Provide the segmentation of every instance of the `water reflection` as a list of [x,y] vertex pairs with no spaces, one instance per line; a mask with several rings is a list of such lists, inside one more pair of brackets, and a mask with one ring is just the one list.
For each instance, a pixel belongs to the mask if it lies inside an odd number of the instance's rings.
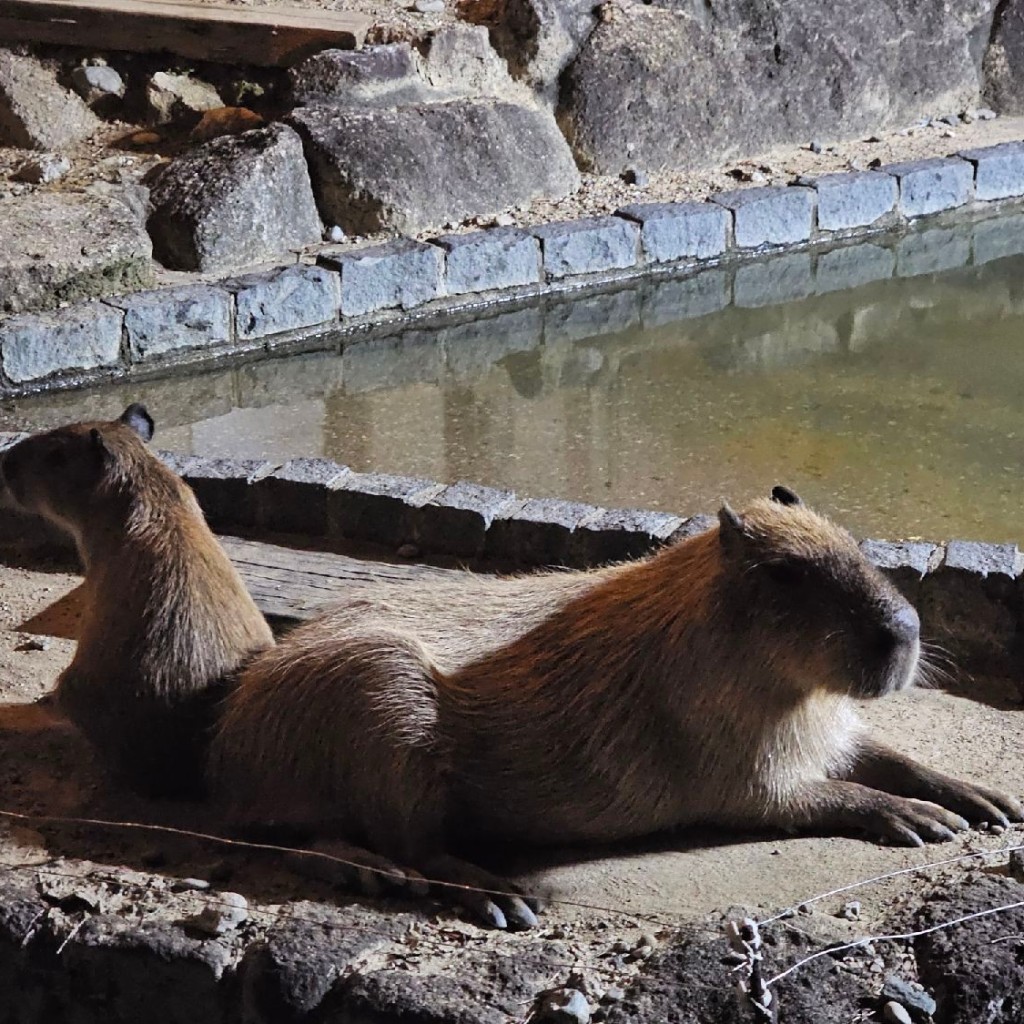
[[[320,453],[351,466],[451,480],[468,479],[513,488],[523,493],[687,512],[712,509],[723,495],[737,501],[783,480],[862,534],[1024,540],[1021,511],[1024,497],[1024,257],[1004,254],[1023,247],[1011,220],[974,227],[974,267],[942,270],[964,261],[962,234],[935,228],[904,239],[813,256],[806,253],[681,280],[663,280],[585,300],[562,299],[436,331],[410,331],[390,341],[349,345],[343,353],[314,353],[191,376],[8,403],[0,420],[3,429],[43,426],[83,416],[115,414],[127,400],[145,400],[157,416],[161,446],[210,454],[279,458]],[[782,293],[794,298],[781,306],[764,304]]]

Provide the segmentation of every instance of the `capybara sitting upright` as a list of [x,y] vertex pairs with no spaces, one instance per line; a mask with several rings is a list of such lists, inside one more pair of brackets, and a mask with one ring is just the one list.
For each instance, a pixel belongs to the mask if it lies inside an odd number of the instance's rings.
[[[464,573],[418,585],[348,584],[343,603],[249,663],[228,700],[211,748],[211,782],[238,821],[303,822],[444,882],[508,891],[508,884],[451,854],[463,840],[494,840],[518,844],[600,843],[696,823],[824,831],[863,830],[902,844],[946,839],[969,822],[1019,820],[1023,809],[1015,799],[926,768],[871,738],[854,713],[853,698],[883,697],[912,683],[919,661],[919,620],[914,608],[868,563],[849,534],[804,506],[788,489],[778,488],[741,514],[722,508],[719,526],[637,562],[589,572],[545,574],[505,580]],[[516,897],[453,890],[455,896],[491,923],[521,927],[534,923],[532,909]]]
[[206,738],[227,678],[252,654],[273,645],[272,633],[231,563],[210,530],[189,487],[146,447],[155,427],[145,408],[135,403],[114,421],[79,423],[29,437],[8,450],[0,463],[0,477],[16,506],[41,515],[67,530],[73,536],[85,568],[83,615],[74,659],[58,680],[56,695],[60,709],[85,735],[105,763],[128,784],[149,795],[195,795],[203,784]]

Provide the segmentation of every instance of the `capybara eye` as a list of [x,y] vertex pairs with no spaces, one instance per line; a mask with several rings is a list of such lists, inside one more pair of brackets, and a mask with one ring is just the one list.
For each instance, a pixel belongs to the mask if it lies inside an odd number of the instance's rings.
[[789,562],[774,562],[765,565],[765,570],[770,579],[774,582],[786,586],[792,586],[802,583],[807,577],[806,567],[797,563]]

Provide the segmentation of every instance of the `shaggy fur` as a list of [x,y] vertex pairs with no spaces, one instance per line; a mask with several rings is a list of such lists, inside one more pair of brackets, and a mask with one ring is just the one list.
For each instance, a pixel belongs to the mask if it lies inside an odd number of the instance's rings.
[[[210,772],[215,793],[237,822],[303,823],[450,882],[508,886],[449,855],[462,840],[497,840],[528,844],[604,842],[698,822],[827,830],[861,828],[903,842],[943,839],[972,820],[1020,819],[1022,806],[1009,797],[934,773],[869,739],[858,721],[851,698],[882,696],[912,683],[919,657],[918,616],[901,595],[864,559],[852,537],[778,487],[772,500],[758,501],[741,516],[723,508],[719,526],[640,561],[604,569],[501,579],[465,573],[441,582],[348,585],[341,603],[248,664],[228,701],[211,749]],[[494,923],[532,924],[532,912],[513,898],[458,896]]]
[[201,788],[207,731],[228,677],[253,653],[273,646],[273,635],[235,570],[208,527],[190,489],[146,447],[154,426],[144,408],[134,405],[117,420],[76,424],[27,438],[8,451],[0,464],[0,475],[17,505],[55,522],[72,534],[85,567],[84,613],[74,659],[57,682],[58,705],[114,771],[135,788],[153,795],[192,795]]

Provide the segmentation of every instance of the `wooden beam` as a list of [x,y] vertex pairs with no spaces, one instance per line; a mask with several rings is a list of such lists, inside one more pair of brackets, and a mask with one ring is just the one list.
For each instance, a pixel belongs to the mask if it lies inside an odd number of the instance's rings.
[[0,43],[28,42],[79,46],[99,50],[125,50],[139,52],[167,52],[190,59],[240,65],[287,66],[325,48],[351,49],[362,45],[372,20],[358,13],[344,12],[216,7],[172,0],[0,0]]
[[454,570],[419,565],[372,562],[335,554],[302,551],[231,537],[220,537],[220,541],[237,568],[259,608],[275,624],[292,625],[310,618],[322,607],[341,595],[346,582],[372,580],[402,583],[421,582],[433,578],[448,578]]

